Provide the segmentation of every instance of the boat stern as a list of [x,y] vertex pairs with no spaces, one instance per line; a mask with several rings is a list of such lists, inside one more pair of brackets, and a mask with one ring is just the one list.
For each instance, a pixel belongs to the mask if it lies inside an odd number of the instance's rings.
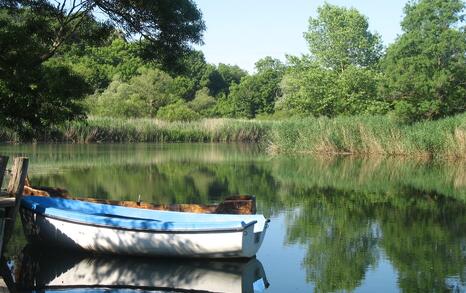
[[[244,257],[250,258],[255,256],[260,248],[265,237],[266,231],[268,227],[269,220],[268,219],[263,222],[258,222],[253,225],[246,228],[243,233],[243,246],[242,244],[243,249],[242,253]],[[258,225],[263,227],[257,227]]]

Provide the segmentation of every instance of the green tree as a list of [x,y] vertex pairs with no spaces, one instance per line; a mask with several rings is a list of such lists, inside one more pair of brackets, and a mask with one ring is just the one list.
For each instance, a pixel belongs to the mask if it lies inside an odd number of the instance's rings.
[[175,88],[174,80],[167,74],[160,70],[156,69],[141,68],[138,75],[125,82],[116,78],[103,93],[94,95],[89,98],[87,102],[92,114],[103,116],[118,117],[155,117],[160,108],[181,99],[182,98],[176,95],[178,92]]
[[55,1],[41,1],[1,0],[0,8],[14,14],[28,13],[47,21],[43,24],[52,28],[46,38],[42,38],[45,52],[37,57],[37,62],[43,62],[54,56],[63,44],[70,40],[73,35],[80,30],[89,18],[94,18],[93,12],[99,11],[99,18],[105,17],[113,26],[121,29],[128,37],[139,35],[148,41],[145,45],[150,48],[154,56],[162,54],[167,61],[186,51],[191,43],[201,43],[205,25],[202,19],[202,14],[191,0],[172,1],[168,0],[130,2],[118,0],[89,0],[69,1],[65,0]]
[[203,75],[201,79],[200,86],[203,87],[208,87],[210,95],[217,97],[223,94],[228,96],[230,86],[240,83],[241,78],[247,75],[247,73],[239,67],[220,63],[218,66],[207,64]]
[[161,107],[157,114],[157,118],[164,120],[171,121],[191,121],[200,119],[200,115],[196,112],[188,107],[185,101],[178,101],[178,102]]
[[205,87],[209,89],[209,94],[213,96],[217,96],[226,91],[229,85],[225,81],[215,65],[209,64],[207,64],[204,73],[200,82],[200,87]]
[[30,139],[36,134],[45,130],[51,125],[74,118],[83,117],[84,113],[79,101],[88,92],[88,88],[83,79],[73,72],[69,67],[51,62],[38,63],[38,57],[47,52],[45,41],[52,32],[52,28],[48,23],[48,15],[38,16],[28,10],[16,11],[5,7],[6,3],[0,2],[0,125],[14,130],[21,134],[24,139]]
[[217,71],[219,72],[228,88],[223,91],[228,92],[229,87],[233,84],[239,84],[241,80],[241,78],[247,75],[247,72],[240,68],[239,66],[220,63],[217,67]]
[[460,0],[445,1],[439,0],[410,1],[405,8],[405,16],[401,24],[404,33],[388,49],[383,65],[386,78],[382,92],[389,100],[394,102],[397,114],[402,118],[409,121],[424,119],[432,119],[461,112],[466,110],[466,35],[464,19],[464,13],[465,3]]
[[58,58],[54,58],[57,62],[67,64],[87,81],[94,91],[99,90],[104,90],[114,78],[116,74],[120,80],[127,81],[132,77],[136,75],[139,68],[146,64],[138,55],[138,48],[137,44],[128,42],[121,37],[117,37],[105,46],[72,46],[69,51]]
[[[65,1],[42,1],[0,0],[0,105],[1,123],[7,127],[15,127],[20,130],[27,128],[43,128],[66,120],[83,117],[79,102],[88,89],[83,86],[82,79],[66,66],[57,67],[52,58],[60,55],[75,43],[81,45],[92,39],[99,39],[103,42],[95,40],[90,44],[103,44],[113,26],[121,30],[128,38],[141,37],[148,41],[142,43],[147,50],[144,56],[155,59],[162,64],[170,64],[190,48],[190,43],[202,43],[202,33],[205,28],[201,13],[191,0],[172,1],[168,0],[147,1],[93,0]],[[97,22],[94,13],[99,10],[99,18],[104,17],[109,21],[105,24],[93,26]],[[67,83],[59,87],[57,81],[46,78],[60,75]],[[53,111],[45,111],[44,107]],[[60,74],[56,75],[57,69]]]
[[281,84],[283,96],[277,103],[277,109],[290,110],[294,112],[307,113],[317,116],[324,115],[330,117],[343,114],[384,113],[389,110],[389,105],[376,96],[380,75],[377,70],[378,61],[382,53],[382,47],[379,35],[369,32],[367,18],[356,10],[325,4],[318,10],[318,17],[310,18],[309,31],[304,34],[309,44],[311,56],[295,57],[289,57],[290,66],[285,75]]
[[273,114],[275,101],[280,94],[280,89],[279,84],[285,71],[285,66],[280,60],[266,57],[256,62],[256,66],[257,74],[249,76],[244,76],[239,84],[233,83],[230,89],[230,94],[227,99],[231,101],[229,105],[224,110],[228,116],[239,117],[252,118],[259,114]]
[[277,109],[285,109],[292,110],[299,113],[309,113],[315,116],[325,116],[332,117],[337,115],[376,114],[386,113],[390,109],[390,105],[377,96],[378,83],[380,79],[380,74],[375,70],[363,68],[351,65],[341,72],[322,67],[316,62],[306,58],[290,58],[291,66],[282,80],[281,85],[283,96],[277,103]]
[[382,53],[382,46],[380,36],[369,31],[367,18],[354,8],[350,9],[333,5],[327,3],[318,8],[318,17],[309,19],[309,30],[304,34],[309,45],[310,51],[313,57],[320,62],[323,66],[340,71],[345,69],[350,65],[365,67],[372,66],[377,63]]
[[181,75],[186,77],[196,82],[196,87],[198,88],[200,87],[200,83],[203,77],[207,67],[207,63],[204,55],[202,51],[193,50],[180,57],[176,65],[165,70],[173,76],[177,75]]
[[200,114],[204,117],[208,117],[213,115],[214,106],[215,106],[217,102],[215,98],[209,95],[209,90],[206,88],[202,88],[196,92],[195,98],[190,102],[189,103],[189,107]]

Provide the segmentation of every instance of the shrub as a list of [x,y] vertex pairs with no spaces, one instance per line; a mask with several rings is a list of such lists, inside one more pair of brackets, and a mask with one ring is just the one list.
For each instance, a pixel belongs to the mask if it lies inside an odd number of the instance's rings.
[[200,119],[202,117],[198,113],[189,108],[185,102],[179,101],[179,102],[172,104],[167,105],[161,108],[160,109],[157,114],[157,118],[164,120],[171,121],[191,121]]
[[202,88],[202,89],[196,92],[195,99],[191,101],[188,105],[191,109],[200,114],[204,117],[208,117],[212,116],[213,112],[213,109],[216,103],[216,102],[215,98],[209,95],[209,89],[207,88]]
[[88,102],[89,109],[91,114],[103,116],[124,117],[154,117],[159,109],[164,106],[174,102],[180,98],[175,89],[173,79],[163,71],[156,69],[141,68],[138,75],[125,82],[116,78],[103,93],[94,95]]

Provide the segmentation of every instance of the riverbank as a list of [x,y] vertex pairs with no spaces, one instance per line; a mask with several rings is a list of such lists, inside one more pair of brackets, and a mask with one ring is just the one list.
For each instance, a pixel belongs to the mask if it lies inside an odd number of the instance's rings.
[[466,158],[466,113],[456,116],[434,121],[421,122],[410,125],[400,124],[386,116],[364,116],[340,117],[332,119],[324,118],[285,121],[274,125],[269,144],[269,152],[278,153],[342,154],[406,156],[413,157],[430,157],[454,159],[459,158]]
[[[435,121],[422,122],[410,125],[400,124],[386,116],[357,116],[330,118],[313,118],[278,120],[208,119],[190,122],[169,122],[153,119],[123,119],[95,117],[84,121],[74,121],[55,128],[43,136],[39,141],[50,142],[90,143],[157,142],[163,143],[178,142],[230,142],[259,143],[264,145],[270,153],[333,155],[337,154],[378,155],[445,158],[449,159],[466,158],[466,113]],[[2,141],[19,142],[18,134],[1,130],[0,137]]]

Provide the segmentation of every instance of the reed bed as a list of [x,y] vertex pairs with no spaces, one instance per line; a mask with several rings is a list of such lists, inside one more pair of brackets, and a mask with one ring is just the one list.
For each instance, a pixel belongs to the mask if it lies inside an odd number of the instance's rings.
[[76,121],[68,123],[60,127],[60,131],[63,135],[62,140],[75,143],[114,142],[248,142],[257,143],[263,140],[270,131],[270,122],[261,122],[248,120],[232,119],[206,119],[198,121],[188,122],[170,122],[154,119],[126,119],[104,118],[97,117],[91,118],[86,121]]
[[[177,142],[230,142],[259,143],[265,146],[270,154],[311,154],[326,155],[345,154],[373,156],[377,155],[428,158],[466,159],[466,113],[440,120],[421,122],[409,125],[399,123],[387,116],[354,116],[331,118],[293,118],[275,121],[261,120],[227,119],[223,118],[186,122],[170,122],[154,119],[128,119],[92,117],[84,121],[73,121],[57,127],[41,137],[38,141],[51,142],[86,143],[109,143],[158,142],[162,143]],[[0,141],[19,142],[19,136],[13,132],[0,129]]]
[[432,157],[453,158],[466,158],[466,113],[435,121],[422,122],[410,125],[400,124],[386,116],[363,116],[339,117],[331,119],[325,118],[310,118],[298,120],[288,120],[275,124],[270,137],[269,152],[276,153],[342,154],[375,155],[398,155],[427,158]]

